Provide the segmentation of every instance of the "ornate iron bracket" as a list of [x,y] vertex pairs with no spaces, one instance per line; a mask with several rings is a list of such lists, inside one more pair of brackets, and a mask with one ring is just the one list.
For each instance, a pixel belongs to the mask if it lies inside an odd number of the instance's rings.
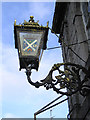
[[[90,86],[86,83],[89,82],[90,76],[90,71],[85,68],[82,66],[78,64],[70,63],[57,63],[59,64],[54,64],[54,65],[45,79],[41,80],[39,81],[41,82],[36,81],[38,82],[33,82],[30,77],[31,75],[31,69],[29,66],[26,70],[26,72],[27,78],[29,83],[37,88],[41,87],[39,86],[44,86],[47,90],[52,88],[55,91],[60,94],[66,95],[69,96],[78,92],[82,95],[85,96],[90,92]],[[58,73],[58,75],[53,78],[54,72],[55,71],[59,72]],[[81,78],[81,74],[83,74],[84,78],[84,79]]]

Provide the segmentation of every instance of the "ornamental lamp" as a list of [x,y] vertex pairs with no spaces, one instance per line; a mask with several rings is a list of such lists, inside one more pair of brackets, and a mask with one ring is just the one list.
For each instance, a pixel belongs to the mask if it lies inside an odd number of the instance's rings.
[[35,69],[38,70],[39,64],[40,61],[42,56],[43,50],[45,50],[47,47],[47,42],[48,30],[49,30],[48,26],[48,22],[47,21],[47,26],[45,26],[45,27],[41,25],[41,27],[38,23],[38,21],[36,22],[34,22],[33,16],[30,16],[30,18],[29,22],[28,22],[24,20],[24,23],[22,24],[16,25],[16,21],[15,19],[14,26],[14,32],[15,44],[15,48],[18,49],[19,60],[20,66],[20,70],[25,68],[26,70],[26,66],[27,68],[30,64],[31,68],[31,69]]
[[[58,63],[53,66],[46,77],[46,78],[43,79],[35,82],[31,79],[31,71],[32,69],[36,69],[38,72],[39,63],[41,59],[43,51],[44,50],[46,49],[47,45],[47,40],[48,32],[49,28],[52,32],[52,30],[49,26],[48,28],[48,23],[47,21],[47,26],[44,27],[44,26],[38,24],[38,20],[37,22],[34,22],[33,16],[30,16],[30,18],[29,22],[25,21],[24,22],[23,24],[17,25],[16,26],[16,21],[15,19],[14,28],[15,46],[16,49],[18,49],[19,60],[20,64],[20,70],[25,68],[26,70],[27,79],[29,83],[37,88],[38,88],[41,86],[43,86],[48,90],[52,88],[55,92],[63,95],[70,96],[78,92],[83,96],[87,96],[90,92],[90,86],[86,84],[88,80],[89,83],[90,77],[90,68],[87,69],[81,65],[73,63],[67,62],[69,63]],[[71,47],[68,47],[71,45],[67,45],[63,39],[62,41],[62,35],[61,37],[59,36],[53,31],[53,32],[63,43],[65,47],[67,47],[73,51]],[[56,71],[58,71],[59,74],[57,76],[54,74],[52,74]],[[82,71],[82,75],[86,75],[85,76],[82,80],[81,73]],[[40,112],[35,113],[35,116],[39,113],[43,111],[42,108]],[[62,66],[65,69],[63,70],[62,71]],[[76,54],[74,51],[73,53],[76,55]],[[54,47],[54,48],[58,48],[59,47]],[[52,48],[48,48],[51,49],[53,49]],[[62,46],[58,46],[60,47]]]

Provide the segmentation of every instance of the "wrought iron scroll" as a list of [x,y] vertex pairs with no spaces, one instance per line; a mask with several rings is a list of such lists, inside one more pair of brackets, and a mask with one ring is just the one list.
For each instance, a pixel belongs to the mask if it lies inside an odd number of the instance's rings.
[[[29,67],[26,71],[27,78],[29,83],[37,88],[41,87],[39,86],[44,86],[47,90],[52,88],[54,91],[60,94],[66,95],[68,96],[72,96],[70,95],[77,93],[75,92],[79,92],[81,95],[86,96],[90,91],[90,86],[86,83],[89,81],[90,77],[90,71],[89,71],[85,68],[82,66],[78,64],[70,63],[57,63],[59,64],[54,64],[54,65],[45,79],[41,80],[39,81],[41,82],[36,81],[38,82],[33,82],[30,77],[31,73],[31,69]],[[59,74],[54,76],[54,72],[57,71],[58,73]],[[82,74],[84,79],[82,79],[81,73]]]

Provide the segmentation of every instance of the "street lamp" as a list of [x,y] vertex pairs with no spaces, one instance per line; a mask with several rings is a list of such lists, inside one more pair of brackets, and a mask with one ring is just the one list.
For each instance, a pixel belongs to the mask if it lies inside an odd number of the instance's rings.
[[47,41],[48,29],[48,23],[47,21],[47,26],[45,27],[39,25],[38,22],[34,22],[33,16],[30,16],[30,18],[29,22],[24,21],[24,23],[19,25],[16,25],[16,21],[15,19],[14,28],[15,44],[15,48],[18,49],[19,58],[20,66],[20,71],[23,67],[24,68],[28,67],[28,65],[31,65],[31,69],[35,69],[38,70],[40,60],[42,56],[43,50],[47,49],[46,48]]
[[[70,63],[61,63],[55,64],[49,72],[46,78],[40,81],[33,82],[30,77],[31,75],[31,70],[34,69],[38,70],[40,60],[42,56],[43,50],[45,50],[47,46],[47,41],[48,31],[49,29],[54,33],[51,28],[48,27],[48,23],[47,21],[47,26],[44,27],[44,26],[38,24],[38,22],[34,22],[33,16],[30,16],[30,18],[29,22],[24,21],[24,23],[19,25],[16,25],[16,21],[15,19],[14,28],[15,46],[16,49],[18,49],[19,58],[20,66],[20,70],[25,68],[26,69],[26,73],[27,77],[29,83],[37,88],[41,87],[39,86],[44,86],[47,90],[52,88],[55,92],[60,94],[70,96],[78,92],[82,95],[85,96],[90,93],[90,86],[86,84],[90,79],[90,67],[88,70],[84,67],[78,64]],[[54,71],[58,71],[59,75],[55,76],[56,79],[53,78],[53,73]],[[85,76],[83,80],[81,78],[80,73],[81,73]],[[72,50],[70,47],[66,45],[65,41],[63,42],[65,46]],[[62,69],[62,65],[64,69],[63,71]],[[61,39],[60,36],[59,39]],[[74,54],[76,53],[74,52],[73,52]],[[56,36],[58,37],[57,34]],[[63,90],[65,89],[66,91]]]

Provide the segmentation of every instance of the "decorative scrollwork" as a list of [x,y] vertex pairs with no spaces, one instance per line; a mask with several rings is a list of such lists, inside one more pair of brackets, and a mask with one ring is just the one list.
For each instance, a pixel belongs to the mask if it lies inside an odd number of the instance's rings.
[[[57,63],[59,64],[54,64],[54,65],[50,71],[48,75],[45,79],[40,81],[41,82],[35,82],[35,83],[31,81],[30,77],[31,73],[31,71],[29,68],[26,72],[28,80],[30,84],[35,86],[36,88],[40,88],[38,87],[42,86],[46,87],[47,90],[52,88],[52,89],[58,93],[65,95],[70,96],[73,94],[74,94],[79,91],[81,95],[85,96],[89,93],[87,92],[90,92],[90,86],[86,84],[87,80],[88,82],[90,78],[90,74],[88,70],[82,66],[77,64],[69,63]],[[56,74],[54,79],[53,73],[56,71],[58,71],[59,74],[57,76]],[[84,78],[84,79],[81,78],[81,74],[83,74]]]

